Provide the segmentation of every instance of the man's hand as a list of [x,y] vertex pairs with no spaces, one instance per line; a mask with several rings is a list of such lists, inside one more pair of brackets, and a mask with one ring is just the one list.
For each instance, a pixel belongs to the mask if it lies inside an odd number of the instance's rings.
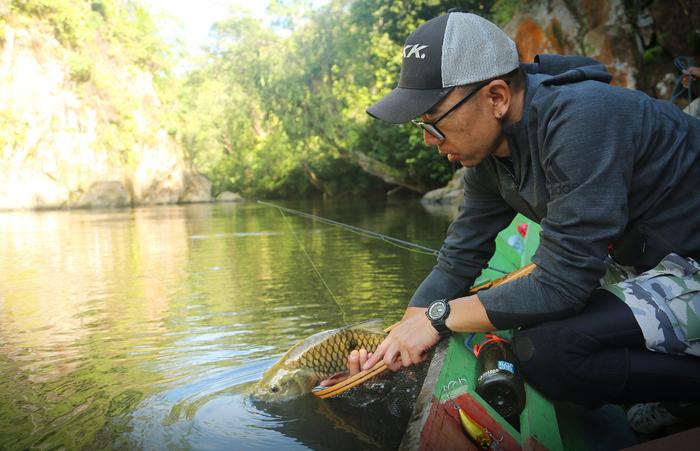
[[682,79],[682,84],[684,88],[688,88],[690,81],[690,77],[694,80],[700,79],[700,67],[693,66],[682,71],[683,74]]
[[439,335],[424,313],[426,309],[414,307],[408,308],[401,323],[394,327],[386,338],[361,368],[367,370],[383,359],[388,368],[395,372],[403,366],[406,367],[424,361],[426,357],[425,352],[439,342]]
[[362,349],[358,350],[353,350],[348,357],[347,365],[348,371],[347,373],[340,373],[332,376],[320,382],[319,385],[324,386],[332,386],[360,372],[362,367],[372,355],[372,352],[368,353],[366,349]]
[[418,307],[407,307],[401,321],[402,322],[413,316],[417,315],[421,315],[425,316],[425,311],[427,310],[426,308]]
[[[347,365],[348,371],[345,373],[336,374],[324,380],[319,383],[320,386],[332,386],[360,372],[366,363],[368,359],[372,357],[373,353],[369,352],[369,354],[364,348],[359,350],[353,350],[348,357]],[[425,316],[425,308],[412,307],[408,307],[405,312],[401,321],[404,321],[412,316],[417,315]]]
[[[383,359],[387,366],[394,371],[398,370],[402,366],[406,367],[424,361],[426,351],[439,342],[439,334],[425,314],[426,308],[408,307],[401,322],[393,328],[387,337],[363,366],[362,369],[368,369]],[[483,305],[476,294],[450,301],[451,312],[445,323],[448,328],[456,332],[483,332],[496,330],[494,326],[490,321]]]
[[[426,308],[414,307],[408,307],[405,312],[400,323],[393,328],[387,337],[380,345],[374,353],[367,353],[366,350],[353,351],[348,358],[348,374],[337,374],[319,383],[323,386],[333,385],[364,370],[371,368],[382,359],[392,371],[397,371],[402,366],[406,367],[424,361],[426,357],[425,352],[439,342],[439,335],[425,314]],[[451,313],[446,322],[447,327],[456,332],[483,332],[496,330],[489,319],[483,306],[476,295],[450,300]]]

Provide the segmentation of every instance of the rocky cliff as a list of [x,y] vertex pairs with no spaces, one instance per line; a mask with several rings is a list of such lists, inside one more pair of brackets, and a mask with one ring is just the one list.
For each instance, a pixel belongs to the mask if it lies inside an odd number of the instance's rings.
[[0,209],[118,206],[201,201],[210,200],[210,183],[189,169],[180,146],[163,127],[163,107],[150,72],[133,64],[99,38],[83,46],[80,53],[59,41],[47,21],[4,16],[0,62]]
[[696,0],[527,0],[519,3],[511,20],[505,25],[504,30],[516,41],[522,61],[530,62],[537,53],[574,54],[590,56],[604,63],[613,76],[613,84],[634,89],[640,89],[655,97],[669,98],[676,78],[680,73],[673,63],[676,56],[689,56],[696,65],[700,65],[700,3]]

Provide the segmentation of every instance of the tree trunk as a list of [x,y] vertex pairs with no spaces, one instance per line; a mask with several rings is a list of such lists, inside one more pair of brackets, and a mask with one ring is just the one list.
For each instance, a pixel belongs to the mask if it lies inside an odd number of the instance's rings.
[[302,164],[304,168],[308,178],[311,184],[317,189],[323,193],[324,197],[332,197],[333,193],[328,189],[326,185],[317,175],[310,167],[305,160]]
[[340,157],[357,165],[369,174],[380,178],[386,183],[403,187],[420,194],[424,194],[427,190],[423,185],[412,183],[403,172],[382,162],[375,159],[364,153],[357,151],[345,152],[347,151],[339,151]]

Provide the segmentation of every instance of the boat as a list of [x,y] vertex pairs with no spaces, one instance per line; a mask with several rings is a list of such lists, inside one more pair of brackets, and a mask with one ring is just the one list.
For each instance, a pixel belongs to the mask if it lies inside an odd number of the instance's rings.
[[[590,410],[575,404],[551,401],[525,382],[525,405],[517,421],[510,423],[504,418],[475,391],[477,376],[476,358],[470,344],[484,341],[484,334],[467,334],[457,333],[440,343],[436,348],[426,377],[400,445],[400,449],[440,450],[491,449],[516,450],[568,450],[615,449],[651,445],[655,449],[682,449],[700,441],[700,428],[692,429],[652,441],[648,437],[637,435],[627,424],[625,406],[607,405],[595,410]],[[506,271],[510,272],[528,265],[539,243],[539,225],[519,215],[496,239],[497,248],[489,267],[476,282],[475,286],[490,282],[499,277]],[[505,339],[510,338],[511,331],[498,331],[497,335]],[[466,421],[472,425],[471,436]]]

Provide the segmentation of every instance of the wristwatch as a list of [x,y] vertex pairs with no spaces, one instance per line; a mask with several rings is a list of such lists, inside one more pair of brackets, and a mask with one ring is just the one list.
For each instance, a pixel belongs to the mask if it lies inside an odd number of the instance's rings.
[[446,326],[445,322],[450,313],[450,307],[447,299],[439,299],[432,302],[428,307],[425,313],[431,323],[438,333],[441,338],[451,335],[454,332]]

